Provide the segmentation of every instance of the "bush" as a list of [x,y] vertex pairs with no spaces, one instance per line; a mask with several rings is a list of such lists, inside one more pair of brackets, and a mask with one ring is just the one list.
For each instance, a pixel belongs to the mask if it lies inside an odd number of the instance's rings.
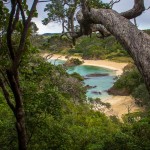
[[150,96],[143,80],[141,75],[135,66],[131,64],[130,64],[124,68],[124,72],[120,77],[114,84],[114,86],[108,90],[110,94],[115,94],[122,93],[119,95],[127,95],[131,94],[135,99],[136,105],[137,103],[140,107],[141,106],[145,105],[150,106]]
[[141,84],[136,88],[135,89],[132,93],[133,97],[134,97],[137,104],[142,105],[140,106],[146,105],[150,106],[150,96],[144,83]]
[[122,74],[119,79],[115,82],[114,87],[114,88],[119,89],[124,89],[122,88],[128,89],[130,95],[132,93],[134,89],[138,87],[142,82],[143,84],[143,80],[142,77],[139,72],[135,67],[133,70],[127,71]]
[[84,62],[82,61],[77,58],[70,58],[72,59],[68,59],[65,63],[64,66],[65,66],[69,67],[74,66],[80,65]]

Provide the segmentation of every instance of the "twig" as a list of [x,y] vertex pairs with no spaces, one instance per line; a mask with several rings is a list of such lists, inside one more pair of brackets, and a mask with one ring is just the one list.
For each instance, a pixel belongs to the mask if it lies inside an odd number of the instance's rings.
[[109,4],[110,7],[112,8],[114,5],[115,4],[121,1],[119,0],[115,0],[117,1],[111,0]]

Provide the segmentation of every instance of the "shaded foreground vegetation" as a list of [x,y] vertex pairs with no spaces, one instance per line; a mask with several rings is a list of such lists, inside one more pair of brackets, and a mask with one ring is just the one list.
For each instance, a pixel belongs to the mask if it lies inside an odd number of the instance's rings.
[[[22,88],[25,107],[26,121],[26,125],[28,137],[28,149],[34,149],[39,150],[43,149],[74,150],[79,150],[83,149],[88,150],[115,150],[113,149],[139,150],[150,149],[150,138],[149,113],[144,113],[133,115],[129,123],[128,119],[125,123],[120,123],[118,119],[113,116],[109,118],[105,116],[105,114],[91,110],[91,106],[87,104],[85,94],[85,89],[82,84],[79,80],[66,73],[64,69],[60,66],[54,66],[46,62],[42,59],[37,56],[34,57],[26,56],[26,58],[22,64],[20,69],[21,81]],[[4,98],[0,92],[0,130],[1,134],[0,143],[0,147],[5,150],[12,149],[17,149],[17,141],[16,128],[14,128],[14,118],[10,110],[5,102]],[[136,121],[137,116],[141,117],[140,121]],[[25,61],[28,60],[28,63]]]
[[150,96],[146,87],[143,79],[141,75],[137,69],[135,65],[131,64],[128,64],[124,69],[124,71],[122,75],[120,77],[115,83],[112,88],[108,90],[109,93],[115,95],[123,95],[121,96],[132,95],[136,101],[134,102],[140,106],[146,106],[149,110],[150,106]]
[[[27,148],[32,150],[34,149],[39,150],[43,149],[73,150],[116,150],[114,149],[123,150],[121,149],[130,150],[141,150],[150,149],[150,125],[149,127],[150,117],[149,108],[144,112],[129,114],[123,116],[124,123],[121,123],[114,115],[109,118],[100,112],[93,111],[91,108],[91,104],[87,103],[86,97],[85,95],[86,89],[81,81],[83,80],[79,75],[75,73],[71,75],[67,74],[65,70],[60,66],[54,66],[42,59],[38,57],[37,48],[30,44],[30,42],[28,43],[28,51],[21,62],[19,70],[20,72],[20,83],[22,88],[24,103],[26,117],[25,120],[27,132]],[[1,134],[0,143],[0,147],[5,150],[12,149],[18,149],[16,129],[14,125],[15,119],[7,105],[1,91],[0,94],[0,130]],[[135,95],[138,99],[142,100],[142,105],[149,103],[149,97],[145,97],[147,92],[141,76],[135,67],[131,66],[125,67],[124,73],[116,83],[115,87],[120,89],[123,88],[127,89],[129,94]],[[89,37],[81,38],[81,43],[85,41],[86,45],[90,41]],[[111,53],[117,53],[114,47]],[[124,56],[130,57],[125,52]],[[70,49],[67,53],[73,53]],[[79,44],[76,44],[81,48],[83,47]],[[118,52],[122,53],[123,49]],[[90,46],[94,45],[94,41]],[[35,40],[32,37],[31,40]],[[106,49],[105,51],[111,51]],[[104,55],[109,54],[109,52]],[[11,95],[12,99],[13,95]]]

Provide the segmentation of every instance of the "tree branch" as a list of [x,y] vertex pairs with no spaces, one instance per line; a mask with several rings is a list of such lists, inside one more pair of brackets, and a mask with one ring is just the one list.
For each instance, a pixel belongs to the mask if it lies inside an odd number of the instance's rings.
[[[110,32],[104,27],[101,26],[103,25],[99,25],[99,29],[97,26],[95,29],[95,25],[92,28],[92,21],[90,21],[90,17],[89,17],[91,13],[91,10],[89,13],[89,11],[86,7],[86,2],[85,0],[81,0],[81,2],[82,10],[80,10],[78,11],[76,16],[79,23],[82,29],[82,34],[87,35],[93,33],[91,32],[99,31],[101,33],[102,37],[103,37],[107,36],[106,37],[110,35]],[[138,16],[145,10],[144,5],[144,0],[134,0],[134,6],[131,10],[121,13],[120,15],[128,19],[130,19],[134,18]],[[116,0],[115,2],[112,0],[111,2],[112,4],[115,3],[119,2],[121,0]],[[101,24],[99,21],[98,23],[95,24],[97,24]],[[92,20],[94,20],[93,17]],[[95,23],[94,21],[94,25]]]
[[0,86],[3,92],[3,94],[5,98],[7,103],[15,115],[15,108],[12,102],[11,102],[9,94],[6,88],[5,87],[3,80],[0,78]]
[[12,9],[10,13],[9,20],[9,22],[7,30],[7,42],[9,53],[10,58],[13,60],[15,59],[15,56],[12,45],[12,39],[11,38],[13,30],[12,27],[13,19],[15,14],[16,4],[17,3],[13,3],[12,5]]
[[17,8],[14,20],[12,26],[12,30],[14,30],[17,22],[18,22],[19,18],[19,6],[17,6]]
[[50,2],[52,0],[46,0],[42,1],[38,1],[38,3],[45,2]]
[[146,10],[150,9],[150,5],[149,7],[144,10]]
[[38,2],[38,0],[34,0],[34,1],[31,8],[29,15],[25,23],[25,24],[21,37],[19,45],[16,56],[16,59],[14,63],[13,64],[13,69],[16,69],[19,65],[21,57],[24,51],[24,47],[27,34],[28,29],[30,25],[31,20],[33,16],[34,12],[36,8],[36,6]]
[[150,62],[150,37],[149,35],[137,29],[137,27],[127,19],[121,16],[120,14],[113,10],[109,9],[96,9],[92,8],[90,11],[89,16],[89,25],[90,23],[97,24],[103,24],[110,33],[116,37],[116,38],[128,52],[133,59],[143,77],[144,77],[145,83],[150,94],[150,68],[149,70]]
[[114,5],[115,4],[121,1],[119,0],[115,0],[117,1],[111,0],[111,3],[110,1],[109,5],[111,9]]
[[145,9],[144,4],[144,0],[134,0],[134,4],[133,8],[125,12],[122,12],[120,15],[128,19],[132,19],[137,17],[138,16],[142,14],[142,13]]
[[26,19],[25,16],[22,6],[21,1],[19,0],[17,0],[18,5],[21,12],[21,14],[24,26],[25,26]]

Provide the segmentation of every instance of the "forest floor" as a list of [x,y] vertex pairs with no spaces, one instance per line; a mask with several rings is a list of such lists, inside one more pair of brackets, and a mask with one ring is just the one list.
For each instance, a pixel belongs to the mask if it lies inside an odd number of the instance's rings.
[[[130,96],[112,96],[107,99],[102,100],[103,102],[107,102],[111,104],[111,108],[104,111],[105,114],[109,116],[115,115],[116,116],[120,119],[121,119],[122,115],[134,112],[141,111],[142,111],[142,108],[137,106],[134,102],[134,99]],[[123,72],[123,68],[128,64],[126,63],[119,63],[107,60],[84,60],[80,57],[76,57],[74,56],[70,58],[77,58],[84,61],[83,65],[89,65],[102,67],[114,70],[116,71],[116,75],[118,76],[122,74]],[[67,58],[65,58],[65,56],[57,54],[52,55],[52,56],[45,52],[46,53],[42,53],[39,55],[45,58],[49,55],[49,58],[56,59],[67,60]]]

